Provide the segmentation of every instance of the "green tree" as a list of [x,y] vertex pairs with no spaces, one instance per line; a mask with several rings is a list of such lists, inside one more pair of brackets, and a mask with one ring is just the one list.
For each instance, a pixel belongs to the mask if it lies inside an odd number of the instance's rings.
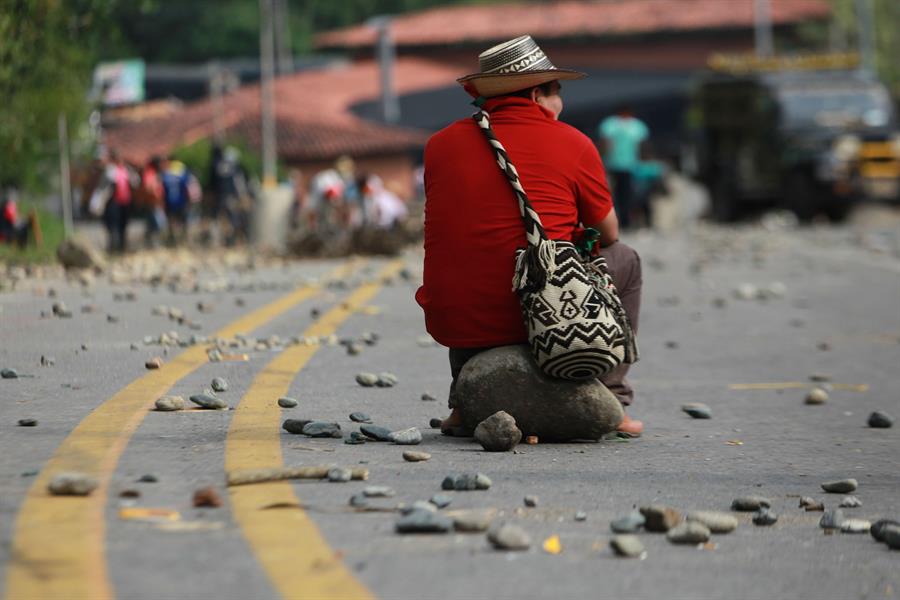
[[58,114],[66,114],[72,124],[83,123],[89,108],[87,98],[94,53],[103,32],[108,31],[108,3],[103,0],[0,0],[0,98],[4,99],[0,113],[0,185],[14,185],[27,188],[46,187],[46,167],[57,159],[56,143]]
[[[900,0],[871,0],[874,17],[875,31],[876,66],[880,77],[892,90],[895,97],[900,97],[900,35]],[[858,20],[856,12],[857,0],[831,0],[834,18],[834,29],[831,33],[832,43],[853,50],[858,47]]]

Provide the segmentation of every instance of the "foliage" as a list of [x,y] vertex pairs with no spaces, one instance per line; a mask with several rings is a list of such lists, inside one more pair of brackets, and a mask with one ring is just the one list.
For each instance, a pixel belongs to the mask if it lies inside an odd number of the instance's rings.
[[102,32],[108,29],[108,2],[99,0],[0,0],[0,96],[4,104],[0,117],[0,186],[42,187],[48,166],[57,160],[57,121],[60,113],[67,115],[70,124],[84,122],[88,109],[87,97],[94,52]]
[[62,220],[54,214],[42,208],[27,203],[18,205],[20,216],[27,216],[33,207],[35,208],[43,239],[42,245],[38,246],[30,238],[28,246],[22,250],[11,244],[0,243],[0,264],[22,264],[51,262],[55,260],[56,249],[64,238],[64,228]]
[[[201,185],[205,189],[209,187],[210,166],[212,147],[212,141],[208,139],[202,139],[192,144],[180,147],[173,151],[174,157],[183,162],[198,179]],[[252,149],[239,139],[228,139],[222,146],[234,146],[240,153],[240,163],[247,173],[250,179],[262,179],[262,164],[259,152]],[[283,166],[278,164],[278,176],[280,180],[286,175]]]

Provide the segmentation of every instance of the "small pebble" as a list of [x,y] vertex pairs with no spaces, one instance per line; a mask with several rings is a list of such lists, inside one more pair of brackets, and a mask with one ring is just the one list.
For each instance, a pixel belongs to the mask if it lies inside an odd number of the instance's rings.
[[350,445],[360,445],[366,443],[366,438],[359,432],[354,431],[350,433],[349,437],[344,439],[344,443]]
[[830,493],[849,493],[855,491],[858,486],[857,480],[852,478],[829,482],[821,484],[823,490]]
[[526,495],[523,500],[525,507],[538,507],[538,497],[534,495]]
[[817,512],[824,511],[824,504],[810,497],[801,497],[799,503],[799,507],[804,509],[808,512]]
[[352,477],[352,471],[348,468],[335,467],[328,470],[327,477],[328,481],[333,482],[349,482]]
[[349,502],[350,506],[360,508],[368,506],[369,500],[363,493],[359,493],[352,496]]
[[159,357],[155,357],[145,362],[146,369],[151,370],[159,369],[163,364],[163,359]]
[[183,397],[179,396],[162,396],[155,401],[155,410],[163,412],[176,411],[184,410],[185,403]]
[[832,509],[824,512],[819,522],[819,526],[824,529],[839,529],[844,522],[845,518],[842,510],[838,509]]
[[221,410],[229,408],[227,402],[219,398],[207,393],[203,393],[190,396],[189,400],[204,409],[213,410]]
[[420,462],[429,460],[432,455],[426,452],[414,451],[404,451],[402,455],[404,460],[408,462]]
[[403,516],[396,522],[395,527],[396,532],[401,534],[416,533],[448,533],[453,527],[453,520],[449,517],[439,513],[426,510],[415,510]]
[[706,526],[696,522],[684,522],[668,530],[666,536],[669,541],[676,544],[699,544],[708,541],[710,537],[710,531]]
[[377,379],[375,385],[378,387],[394,387],[398,382],[398,378],[394,374],[387,372],[383,372],[377,375]]
[[277,400],[278,405],[282,408],[295,408],[298,404],[298,400],[288,397],[282,397]]
[[893,424],[893,419],[885,413],[880,411],[876,411],[871,413],[867,421],[869,427],[874,428],[890,428]]
[[738,525],[738,519],[731,514],[715,511],[691,511],[686,516],[686,520],[692,522],[699,522],[708,528],[711,533],[721,534],[730,532],[736,529]]
[[15,379],[19,377],[18,373],[15,369],[9,368],[5,368],[0,371],[0,378],[5,379]]
[[141,492],[136,489],[123,489],[119,494],[119,498],[137,498],[141,497]]
[[845,496],[841,501],[839,505],[842,508],[856,508],[862,506],[861,500],[855,496]]
[[862,519],[851,518],[846,520],[842,523],[840,528],[843,533],[849,533],[853,534],[858,533],[867,533],[871,530],[871,525],[870,521]]
[[530,435],[531,436],[526,436],[525,441],[526,445],[536,445],[540,442],[538,436]]
[[636,533],[645,523],[645,518],[640,512],[634,511],[627,515],[617,518],[610,523],[610,527],[613,532],[621,534]]
[[222,506],[222,500],[218,492],[214,487],[210,486],[196,490],[193,495],[192,501],[194,507],[203,507],[216,508]]
[[707,405],[700,403],[690,403],[682,405],[681,410],[696,419],[711,419],[711,410]]
[[889,525],[884,527],[882,531],[883,541],[887,544],[889,548],[896,550],[900,550],[900,526]]
[[319,421],[312,421],[303,426],[302,434],[314,438],[341,438],[342,434],[340,426],[338,423]]
[[390,498],[395,496],[396,494],[395,490],[387,486],[368,486],[363,489],[363,495],[369,498]]
[[437,401],[437,398],[431,394],[427,392],[423,393],[422,392],[421,399],[423,401]]
[[487,531],[490,527],[496,514],[495,510],[476,510],[460,510],[447,512],[447,515],[453,519],[454,524],[454,528],[457,532],[470,533],[482,532]]
[[350,420],[354,422],[371,424],[372,420],[370,416],[366,413],[362,412],[354,412],[349,415]]
[[518,551],[529,550],[531,543],[530,536],[521,527],[511,524],[504,524],[490,530],[487,535],[488,540],[494,548],[499,550]]
[[764,507],[771,507],[771,501],[767,498],[756,496],[749,496],[745,497],[740,497],[733,500],[731,507],[732,510],[746,512],[755,512]]
[[217,377],[212,380],[211,384],[211,388],[216,392],[223,392],[228,390],[228,384],[225,378]]
[[78,496],[86,496],[93,492],[99,486],[99,482],[94,478],[84,474],[75,472],[64,472],[56,475],[51,479],[48,485],[48,491],[53,495]]
[[355,378],[356,382],[360,385],[364,387],[373,387],[378,383],[379,379],[378,375],[371,373],[366,372],[362,372],[357,374]]
[[292,434],[303,434],[303,428],[308,424],[312,422],[311,420],[297,419],[287,419],[282,423],[282,428],[286,431]]
[[585,512],[581,511],[577,511],[574,516],[574,520],[578,522],[582,522],[587,520],[587,515]]
[[37,426],[38,422],[36,419],[30,418],[26,418],[18,420],[18,425],[22,427],[33,427]]
[[143,483],[157,483],[158,479],[156,475],[150,474],[145,474],[140,477],[137,481]]
[[814,373],[809,376],[810,381],[822,383],[823,382],[830,382],[832,378],[829,374],[823,373]]
[[422,442],[423,438],[419,429],[415,427],[411,427],[400,431],[391,432],[389,440],[398,445],[416,445]]
[[754,515],[752,519],[753,523],[760,526],[767,526],[776,523],[778,519],[778,515],[774,511],[766,507],[762,507]]
[[820,405],[825,403],[828,399],[828,394],[823,388],[816,387],[809,391],[809,392],[805,398],[805,404],[810,405]]
[[881,519],[872,524],[870,529],[870,533],[874,539],[880,542],[884,542],[884,536],[885,528],[891,526],[896,527],[900,527],[900,521],[888,519]]
[[442,419],[438,418],[431,418],[429,422],[429,426],[433,429],[440,429],[442,425],[443,421]]
[[452,497],[448,495],[444,494],[434,494],[429,500],[429,502],[439,509],[443,509],[450,505],[452,501]]
[[645,520],[644,526],[647,531],[656,532],[666,532],[673,528],[681,521],[682,517],[681,513],[673,508],[663,505],[650,505],[639,509]]
[[390,436],[392,432],[389,429],[375,425],[369,424],[364,424],[360,426],[360,431],[367,437],[377,441],[392,441]]
[[610,542],[610,546],[615,554],[618,556],[630,558],[638,558],[645,554],[644,548],[637,535],[617,535],[612,538]]

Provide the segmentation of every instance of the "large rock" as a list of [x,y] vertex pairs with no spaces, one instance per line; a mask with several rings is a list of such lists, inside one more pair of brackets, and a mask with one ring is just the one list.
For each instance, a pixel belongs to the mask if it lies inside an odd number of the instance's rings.
[[537,436],[543,441],[558,441],[576,439],[597,439],[616,428],[622,420],[624,414],[618,399],[599,381],[576,382],[549,378],[538,370],[526,345],[518,345],[495,348],[476,355],[465,364],[456,382],[454,396],[455,405],[461,410],[465,427],[471,431],[480,423],[498,411],[503,411],[512,416],[524,436]]
[[65,240],[57,247],[57,256],[61,264],[66,268],[71,268],[92,269],[101,270],[105,268],[106,262],[102,254],[95,248],[91,244],[88,240],[76,236]]

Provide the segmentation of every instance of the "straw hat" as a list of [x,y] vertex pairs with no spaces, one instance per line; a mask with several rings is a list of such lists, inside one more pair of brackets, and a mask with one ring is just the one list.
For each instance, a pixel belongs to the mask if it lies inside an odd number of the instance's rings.
[[580,79],[586,77],[584,73],[567,69],[557,69],[529,34],[498,44],[479,55],[480,72],[463,77],[456,80],[468,90],[484,97],[492,97],[518,91],[552,81]]

